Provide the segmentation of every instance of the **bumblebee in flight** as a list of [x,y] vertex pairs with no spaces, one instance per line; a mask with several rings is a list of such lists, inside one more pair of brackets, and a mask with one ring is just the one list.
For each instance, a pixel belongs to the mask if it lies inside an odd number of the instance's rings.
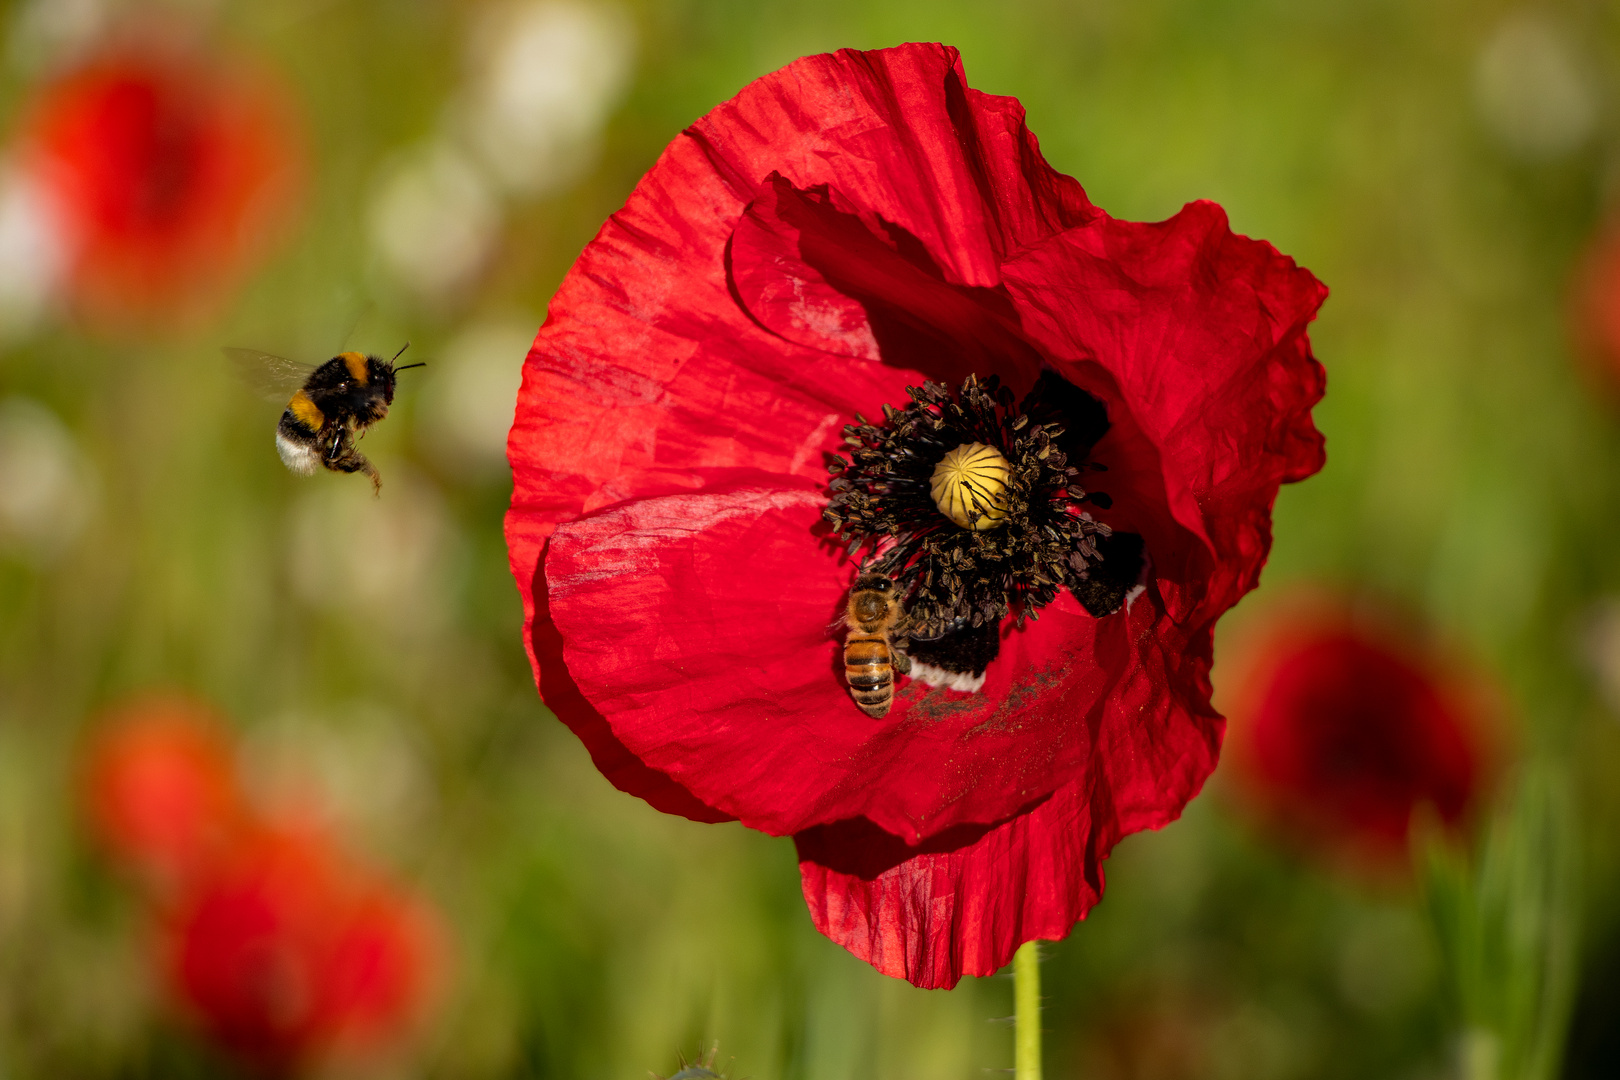
[[223,351],[249,383],[270,399],[287,403],[276,430],[276,450],[288,469],[300,475],[313,475],[318,467],[341,473],[363,472],[380,492],[381,480],[377,469],[359,450],[356,443],[371,425],[385,418],[394,396],[397,372],[426,364],[394,366],[403,348],[392,359],[346,351],[316,367],[255,350],[228,347]]

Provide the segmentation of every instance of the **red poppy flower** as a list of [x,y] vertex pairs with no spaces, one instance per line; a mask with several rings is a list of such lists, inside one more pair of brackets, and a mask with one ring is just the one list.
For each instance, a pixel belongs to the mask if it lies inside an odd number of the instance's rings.
[[301,173],[301,144],[284,94],[275,82],[246,60],[205,55],[174,43],[142,41],[113,44],[41,88],[26,114],[21,137],[26,167],[37,173],[65,228],[74,256],[71,285],[74,300],[91,315],[123,322],[180,319],[205,313],[224,297],[286,219]]
[[273,1070],[290,1068],[331,1052],[372,1048],[399,1034],[416,1014],[428,989],[433,960],[433,933],[422,911],[389,888],[346,865],[316,837],[264,831],[191,891],[170,919],[168,974],[174,995],[222,1045],[250,1062]]
[[1620,390],[1620,221],[1609,221],[1598,233],[1579,265],[1572,293],[1571,311],[1575,344],[1603,386],[1612,393]]
[[[1277,486],[1320,468],[1323,445],[1308,416],[1324,385],[1305,332],[1326,292],[1312,276],[1266,244],[1233,235],[1219,207],[1197,202],[1158,225],[1113,220],[1043,161],[1017,102],[970,90],[954,49],[912,45],[806,58],[753,84],[680,135],[582,255],[558,293],[528,358],[510,448],[516,486],[506,528],[540,692],[614,784],[667,811],[797,836],[805,895],[819,929],[884,971],[930,987],[997,970],[1023,940],[1062,937],[1101,895],[1101,861],[1122,835],[1172,820],[1214,767],[1223,724],[1207,701],[1212,625],[1258,578]],[[896,585],[909,627],[892,641],[918,678],[900,676],[887,714],[873,718],[850,701],[838,627],[857,552]],[[955,446],[992,475],[995,489],[970,487],[947,518],[928,485]]]
[[89,821],[102,845],[156,889],[171,890],[219,854],[245,822],[231,751],[218,732],[216,717],[206,707],[182,698],[150,698],[121,707],[107,717],[94,737],[87,753],[82,789]]
[[1234,666],[1232,762],[1242,792],[1275,828],[1314,851],[1336,853],[1370,868],[1405,865],[1412,817],[1420,807],[1429,807],[1446,826],[1461,825],[1480,799],[1490,767],[1489,706],[1475,681],[1450,676],[1430,651],[1411,642],[1390,619],[1320,599],[1283,608],[1238,646]]

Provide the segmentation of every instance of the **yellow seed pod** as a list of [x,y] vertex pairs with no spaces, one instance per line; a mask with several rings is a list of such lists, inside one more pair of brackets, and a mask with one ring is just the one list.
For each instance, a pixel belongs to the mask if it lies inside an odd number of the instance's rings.
[[1001,525],[1005,519],[1005,494],[1010,473],[1009,462],[995,448],[976,442],[957,447],[946,454],[936,466],[931,478],[931,492],[933,500],[943,514],[958,526],[982,531]]

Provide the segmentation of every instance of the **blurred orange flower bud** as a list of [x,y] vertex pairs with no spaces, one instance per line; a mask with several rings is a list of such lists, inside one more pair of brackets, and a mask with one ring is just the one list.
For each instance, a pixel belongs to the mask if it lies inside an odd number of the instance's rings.
[[439,936],[425,909],[348,862],[318,834],[264,830],[188,892],[170,916],[166,967],[173,996],[215,1039],[248,1062],[273,1070],[291,1068],[328,1055],[382,1050],[402,1037],[421,1011],[437,970]]
[[215,715],[205,706],[181,697],[152,697],[118,707],[106,715],[90,740],[82,780],[83,801],[93,832],[111,854],[165,894],[219,855],[246,822],[230,747],[220,733]]

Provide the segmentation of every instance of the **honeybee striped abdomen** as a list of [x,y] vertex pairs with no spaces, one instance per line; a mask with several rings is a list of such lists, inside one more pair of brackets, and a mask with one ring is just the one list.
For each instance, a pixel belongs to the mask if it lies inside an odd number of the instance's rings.
[[844,653],[846,677],[853,699],[862,710],[875,718],[885,715],[890,708],[893,692],[893,656],[888,643],[883,637],[859,635],[852,632],[846,642]]
[[892,704],[895,674],[910,671],[909,659],[894,647],[893,636],[906,620],[891,578],[883,575],[860,575],[852,586],[845,620],[849,628],[844,647],[845,673],[851,696],[859,708],[874,719],[886,715]]

